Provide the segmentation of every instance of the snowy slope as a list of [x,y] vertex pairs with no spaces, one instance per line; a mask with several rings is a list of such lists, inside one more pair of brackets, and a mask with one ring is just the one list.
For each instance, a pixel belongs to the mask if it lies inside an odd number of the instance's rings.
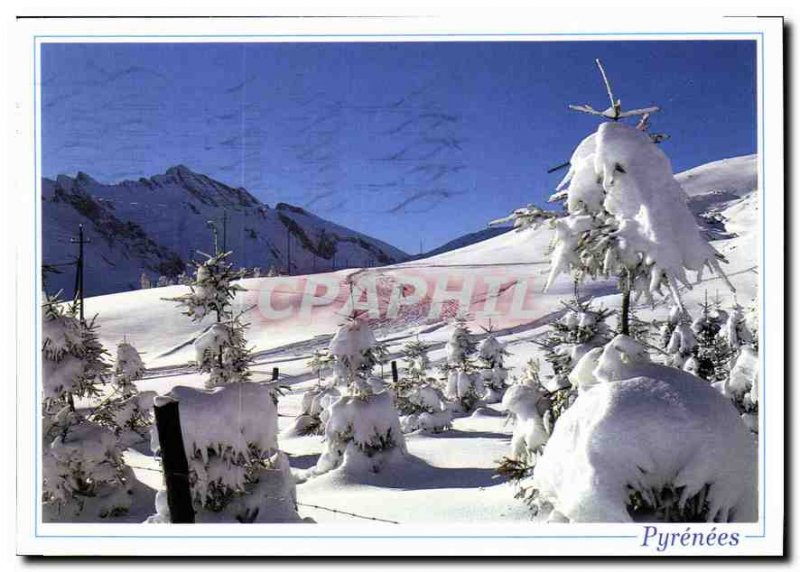
[[[143,270],[154,280],[161,274],[175,276],[183,270],[187,261],[199,251],[212,252],[213,243],[208,221],[215,220],[222,240],[223,216],[227,216],[225,246],[234,252],[232,259],[236,266],[285,269],[290,256],[293,274],[347,267],[377,266],[408,259],[405,253],[383,242],[327,221],[297,207],[280,203],[273,208],[262,203],[242,188],[233,188],[190,170],[183,165],[167,169],[166,174],[115,184],[102,184],[83,172],[73,178],[61,175],[55,180],[43,179],[43,259],[46,264],[62,264],[74,259],[75,247],[68,240],[76,234],[78,224],[83,223],[92,244],[86,247],[86,289],[89,294],[101,294],[136,288]],[[69,266],[59,266],[63,273],[48,275],[48,290],[64,289],[67,295],[72,295],[73,273]]]
[[[524,504],[514,499],[512,486],[491,477],[497,460],[510,452],[510,430],[496,404],[455,420],[453,431],[433,435],[415,434],[407,437],[409,460],[389,473],[349,481],[331,473],[298,484],[297,495],[301,516],[310,516],[321,522],[354,522],[351,517],[307,506],[313,504],[401,522],[458,522],[528,520],[532,517]],[[550,322],[565,310],[560,301],[572,295],[573,287],[569,276],[561,276],[548,293],[541,293],[550,262],[548,248],[553,233],[548,227],[507,233],[422,260],[408,261],[379,268],[342,270],[313,276],[315,280],[341,284],[371,276],[377,278],[377,292],[384,304],[390,286],[404,275],[417,275],[430,284],[445,279],[453,290],[460,280],[475,280],[472,299],[480,309],[490,294],[487,283],[494,279],[502,286],[495,297],[500,314],[490,317],[497,339],[507,345],[511,380],[520,374],[522,365],[541,351],[535,343]],[[278,403],[280,429],[285,432],[300,411],[302,394],[317,381],[307,365],[314,350],[325,347],[343,316],[340,302],[349,295],[344,288],[304,317],[269,318],[263,310],[263,295],[273,293],[275,307],[299,307],[316,292],[318,302],[326,298],[307,284],[306,277],[246,279],[240,282],[248,291],[236,298],[239,306],[257,305],[248,315],[248,342],[256,349],[254,380],[268,379],[273,366],[280,367],[281,381],[292,388]],[[745,306],[757,295],[758,219],[754,158],[736,158],[693,169],[689,193],[694,197],[706,196],[702,202],[691,200],[689,205],[698,217],[713,213],[720,228],[712,245],[729,260],[723,267],[737,291],[732,295],[719,278],[706,276],[701,284],[680,291],[689,312],[696,312],[706,293],[710,298],[718,294],[724,305],[732,304],[734,297]],[[87,315],[98,313],[101,340],[110,348],[125,336],[144,352],[143,358],[152,371],[138,385],[140,389],[166,392],[176,385],[201,387],[205,379],[185,365],[193,356],[190,340],[206,326],[193,324],[172,303],[161,300],[181,293],[185,287],[175,286],[89,298],[87,302]],[[409,307],[394,320],[373,320],[377,339],[387,342],[391,359],[396,358],[404,342],[417,338],[432,345],[431,360],[435,366],[444,360],[444,345],[453,327],[447,316],[429,318],[426,303]],[[319,436],[300,437],[286,432],[279,437],[280,447],[289,454],[292,468],[299,473],[314,465],[324,446]],[[613,282],[585,282],[579,294],[595,296],[597,304],[616,309],[620,301]],[[529,281],[524,316],[502,314],[512,304],[514,285],[523,280]],[[641,300],[634,309],[641,320],[665,317],[668,303],[658,300],[653,307]],[[472,310],[469,323],[479,338],[490,319]],[[139,470],[136,475],[151,486],[159,487],[159,472]],[[152,458],[131,452],[137,466],[158,468]],[[721,188],[732,192],[713,194]],[[677,178],[686,181],[686,172]]]
[[499,227],[493,226],[463,235],[425,253],[416,257],[420,259],[427,258],[479,242],[487,240],[510,231],[512,227]]
[[688,170],[678,174],[675,177],[689,196],[693,196],[716,191],[730,193],[739,196],[749,193],[757,187],[757,155],[743,156],[725,159],[705,164]]

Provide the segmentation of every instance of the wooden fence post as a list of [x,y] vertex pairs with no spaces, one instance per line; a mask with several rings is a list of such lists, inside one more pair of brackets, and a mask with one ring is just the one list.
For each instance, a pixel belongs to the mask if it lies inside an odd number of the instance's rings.
[[273,367],[272,372],[272,381],[277,381],[279,378],[279,368],[277,367]]
[[391,362],[392,378],[394,383],[397,384],[399,380],[399,377],[397,363],[394,359]]
[[167,501],[170,513],[170,519],[172,523],[195,523],[195,515],[192,505],[189,477],[189,470],[181,430],[178,401],[170,399],[155,404],[154,410],[167,495]]

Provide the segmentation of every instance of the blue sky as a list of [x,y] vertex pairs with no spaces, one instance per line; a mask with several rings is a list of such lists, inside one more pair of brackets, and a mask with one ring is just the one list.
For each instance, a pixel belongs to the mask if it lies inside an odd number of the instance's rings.
[[602,110],[609,104],[593,59],[601,57],[623,109],[658,104],[663,110],[652,117],[653,131],[668,133],[672,139],[662,144],[676,172],[705,162],[756,152],[756,43],[748,41],[555,42],[144,44],[45,44],[42,49],[42,143],[44,176],[85,172],[105,183],[162,173],[169,167],[180,163],[233,186],[243,186],[265,203],[288,202],[412,252],[431,248],[463,234],[484,228],[487,222],[527,203],[543,203],[564,172],[547,175],[546,169],[567,160],[576,144],[596,128],[597,118],[567,110],[567,103],[588,103]]

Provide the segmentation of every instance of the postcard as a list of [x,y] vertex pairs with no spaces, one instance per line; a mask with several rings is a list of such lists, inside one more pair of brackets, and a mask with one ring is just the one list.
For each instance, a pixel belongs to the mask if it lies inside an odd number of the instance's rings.
[[19,19],[15,27],[15,182],[20,199],[17,280],[18,551],[23,554],[69,555],[458,556],[677,556],[778,555],[783,553],[783,30],[780,18],[590,18],[525,14],[481,19],[440,17],[307,19],[243,18]]

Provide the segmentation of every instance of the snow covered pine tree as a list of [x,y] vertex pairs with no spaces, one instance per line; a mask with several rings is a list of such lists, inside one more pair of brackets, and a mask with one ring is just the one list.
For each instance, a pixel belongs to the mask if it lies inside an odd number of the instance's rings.
[[418,430],[440,432],[450,428],[452,414],[441,390],[437,385],[434,379],[428,376],[430,361],[428,355],[428,345],[417,339],[405,344],[403,348],[403,357],[404,367],[397,383],[392,385],[397,407],[401,414],[400,421],[404,434]]
[[241,321],[242,312],[234,313],[232,303],[236,293],[245,290],[239,285],[232,282],[239,277],[227,260],[230,252],[218,252],[213,256],[205,255],[207,260],[196,263],[195,279],[189,286],[190,292],[178,297],[165,299],[169,301],[174,301],[184,308],[184,313],[198,323],[211,314],[217,320],[205,329],[195,340],[196,364],[200,372],[210,373],[206,384],[209,388],[236,382],[246,381],[250,378],[249,365],[252,359],[246,343],[245,332],[247,325]]
[[478,345],[477,350],[479,358],[480,373],[485,389],[484,400],[488,403],[495,403],[501,401],[506,389],[506,381],[508,377],[508,371],[503,362],[508,353],[504,345],[498,341],[493,332],[489,329],[486,336]]
[[678,290],[679,283],[691,288],[686,272],[694,271],[699,279],[707,268],[727,281],[718,264],[723,259],[701,236],[682,189],[673,176],[670,161],[646,133],[617,120],[654,111],[658,108],[623,112],[598,61],[611,103],[610,109],[599,113],[587,105],[573,108],[610,119],[579,144],[570,161],[570,169],[552,199],[565,201],[567,215],[562,217],[533,208],[519,210],[511,216],[519,227],[550,221],[555,230],[551,268],[546,287],[550,287],[560,274],[571,271],[575,280],[615,275],[622,295],[620,333],[603,347],[593,348],[580,359],[568,377],[580,393],[573,405],[560,416],[532,474],[528,500],[558,521],[629,521],[635,518],[675,521],[695,520],[750,521],[756,516],[756,446],[734,408],[703,380],[674,368],[650,363],[645,348],[629,336],[631,295],[651,298],[667,289],[674,303],[686,312]]
[[370,375],[377,361],[373,352],[377,343],[368,323],[355,311],[339,328],[329,344],[329,351],[334,359],[334,383],[344,388],[346,393],[337,399],[331,401],[326,412],[324,449],[315,467],[310,470],[311,475],[320,474],[339,468],[351,474],[365,474],[379,472],[387,464],[399,459],[407,451],[392,393],[386,390],[382,379]]
[[123,463],[122,452],[114,432],[95,422],[88,413],[78,408],[77,401],[98,396],[111,368],[105,360],[106,352],[98,340],[94,321],[84,323],[77,318],[74,306],[67,306],[55,298],[47,298],[43,305],[43,394],[42,408],[43,462],[42,466],[44,519],[48,521],[76,521],[119,516],[126,513],[131,504],[132,486],[135,481],[132,470]]
[[485,390],[481,376],[477,373],[473,355],[476,351],[476,343],[465,322],[459,318],[454,324],[452,333],[445,347],[446,357],[445,371],[447,375],[447,383],[446,394],[448,398],[457,402],[460,409],[465,413],[471,412],[479,403],[483,397]]
[[155,392],[147,392],[140,394],[134,382],[144,377],[146,369],[139,353],[131,343],[124,341],[117,345],[117,358],[112,378],[115,392],[93,416],[97,421],[113,429],[118,435],[125,431],[132,431],[139,437],[144,436],[152,424],[152,401]]
[[[236,293],[245,290],[232,282],[240,276],[226,259],[231,253],[217,250],[216,254],[199,264],[188,294],[166,300],[178,302],[193,321],[199,322],[209,315],[216,320],[195,339],[196,364],[199,371],[210,374],[206,382],[207,391],[181,386],[174,387],[166,396],[155,397],[155,401],[174,400],[179,402],[182,431],[189,464],[191,493],[198,522],[230,522],[253,523],[297,521],[294,483],[285,454],[279,450],[277,440],[277,395],[270,385],[251,382],[250,364],[252,359],[245,337],[246,325],[241,320],[242,312],[235,314],[232,305]],[[169,512],[164,491],[156,497],[156,513],[147,520],[152,523],[169,522]],[[155,453],[160,448],[156,429],[151,432],[151,448]]]

